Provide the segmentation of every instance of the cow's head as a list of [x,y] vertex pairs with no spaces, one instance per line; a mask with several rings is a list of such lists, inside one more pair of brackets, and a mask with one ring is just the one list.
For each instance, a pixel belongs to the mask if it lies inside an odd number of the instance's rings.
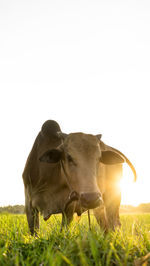
[[100,135],[96,136],[82,133],[72,133],[68,135],[60,133],[60,135],[63,140],[63,144],[56,149],[51,149],[46,152],[41,156],[40,161],[50,163],[54,163],[61,162],[62,170],[65,175],[68,185],[69,183],[70,190],[75,192],[79,199],[82,207],[89,209],[92,209],[100,205],[102,200],[100,192],[97,183],[97,178],[99,174],[99,168],[100,162],[106,164],[110,164],[123,163],[124,159],[120,155],[115,152],[111,151],[102,151],[100,145]]

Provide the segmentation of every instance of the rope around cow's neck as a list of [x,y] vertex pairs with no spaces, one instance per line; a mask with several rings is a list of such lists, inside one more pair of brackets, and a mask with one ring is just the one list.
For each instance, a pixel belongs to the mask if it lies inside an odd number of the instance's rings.
[[91,231],[91,225],[90,214],[90,210],[88,208],[88,218],[89,228]]
[[[61,165],[64,172],[66,181],[68,186],[70,190],[69,198],[67,202],[65,204],[64,211],[65,211],[70,203],[74,201],[78,201],[79,199],[79,197],[76,191],[74,191],[70,183],[69,184],[68,175],[64,166],[63,162],[61,160]],[[90,215],[90,211],[88,208],[88,218],[89,228],[91,231],[91,224]]]
[[61,165],[64,172],[66,181],[69,188],[72,194],[73,190],[73,189],[71,185],[68,180],[68,175],[64,166],[64,164],[61,160]]

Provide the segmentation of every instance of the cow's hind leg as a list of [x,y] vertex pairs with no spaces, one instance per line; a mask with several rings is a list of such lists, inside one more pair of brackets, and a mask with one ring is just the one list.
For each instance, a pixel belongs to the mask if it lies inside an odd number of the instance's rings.
[[31,202],[28,202],[25,207],[26,214],[29,227],[31,234],[31,235],[35,235],[33,234],[37,235],[37,232],[39,228],[39,211],[38,213],[37,209],[33,208]]

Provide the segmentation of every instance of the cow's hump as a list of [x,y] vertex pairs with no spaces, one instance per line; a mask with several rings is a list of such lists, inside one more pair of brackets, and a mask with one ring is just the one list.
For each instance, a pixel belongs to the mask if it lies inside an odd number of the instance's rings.
[[59,124],[55,121],[53,120],[47,120],[42,126],[41,131],[44,136],[56,136],[57,132],[61,131]]

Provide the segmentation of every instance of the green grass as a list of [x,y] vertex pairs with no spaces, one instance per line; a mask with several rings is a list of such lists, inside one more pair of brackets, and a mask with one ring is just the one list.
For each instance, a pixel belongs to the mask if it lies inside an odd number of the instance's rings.
[[150,252],[150,214],[134,215],[121,215],[122,228],[113,232],[109,232],[106,236],[102,231],[97,224],[94,217],[92,215],[92,230],[89,231],[87,215],[83,215],[79,223],[74,220],[68,230],[66,229],[60,232],[61,220],[61,216],[59,215],[53,216],[45,223],[41,217],[40,222],[40,230],[38,238],[30,236],[25,215],[0,214],[0,265],[40,265],[38,266],[47,265],[86,265],[125,265],[133,265],[134,260]]

